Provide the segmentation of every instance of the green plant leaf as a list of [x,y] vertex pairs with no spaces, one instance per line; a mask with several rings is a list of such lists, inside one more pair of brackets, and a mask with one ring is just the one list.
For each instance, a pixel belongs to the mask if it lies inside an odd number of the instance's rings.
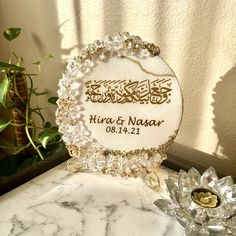
[[17,57],[17,61],[16,66],[21,67],[22,67],[22,66],[24,62],[24,61],[23,57],[19,57],[15,56]]
[[49,91],[45,90],[41,92],[37,92],[38,88],[34,88],[30,91],[36,96],[38,96],[47,94],[48,92]]
[[56,104],[56,103],[58,99],[58,97],[50,97],[48,100],[48,102],[52,104]]
[[39,96],[43,95],[48,94],[48,91],[46,90],[42,92],[37,92],[33,93],[37,96]]
[[10,121],[5,121],[7,120],[0,119],[0,132],[2,132],[6,127],[7,129],[7,126],[11,123],[11,119]]
[[40,65],[41,63],[41,61],[37,61],[32,63],[32,64],[36,65]]
[[27,158],[21,163],[19,165],[17,169],[17,172],[21,171],[26,168],[32,166],[37,163],[38,159],[38,156],[32,156],[28,158]]
[[5,176],[9,176],[17,172],[18,165],[19,159],[20,158],[15,158],[15,156],[13,155],[9,155],[3,158],[1,158],[0,163],[0,177]]
[[46,59],[54,58],[52,54],[49,54],[45,56],[44,57],[43,59],[45,60]]
[[8,91],[10,81],[9,83],[9,81],[7,77],[4,77],[4,78],[1,84],[0,85],[0,108],[3,107],[7,106],[6,105],[6,99]]
[[4,71],[9,70],[13,70],[17,72],[21,72],[25,70],[25,68],[17,66],[16,65],[2,62],[0,62],[0,70],[4,72]]
[[52,143],[53,141],[57,142],[59,137],[60,139],[61,135],[58,131],[58,128],[56,127],[49,127],[51,128],[46,128],[46,129],[39,133],[39,140],[43,147],[46,149],[46,147],[49,142]]
[[35,65],[40,65],[42,61],[52,58],[54,58],[52,54],[47,54],[49,55],[45,55],[42,59],[43,60],[38,60],[38,61],[31,63]]
[[13,27],[14,28],[9,28],[4,31],[3,34],[5,38],[9,41],[10,41],[16,38],[20,35],[21,31],[21,28]]
[[44,124],[44,128],[50,128],[51,127],[51,123],[49,122],[47,122]]
[[15,155],[13,154],[2,157],[1,156],[0,163],[0,180],[1,178],[1,177],[10,176],[24,169],[33,165],[38,161],[41,159],[35,154],[31,156],[27,157],[25,156],[23,157],[21,153],[19,153]]

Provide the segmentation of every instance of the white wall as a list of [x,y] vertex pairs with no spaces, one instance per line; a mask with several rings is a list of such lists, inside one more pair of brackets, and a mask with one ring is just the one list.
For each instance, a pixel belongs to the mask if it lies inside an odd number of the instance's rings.
[[[44,64],[42,74],[36,80],[36,85],[42,89],[47,88],[51,95],[56,94],[57,85],[63,66],[62,60],[72,55],[76,55],[80,47],[115,31],[128,31],[132,34],[141,36],[145,40],[158,44],[161,49],[161,55],[169,64],[175,72],[182,87],[185,103],[183,122],[176,142],[224,159],[236,167],[236,64],[236,0],[169,0],[165,1],[151,0],[74,0],[50,0],[46,1],[38,0],[0,0],[0,28],[2,32],[6,27],[17,26],[24,28],[22,36],[13,44],[17,54],[24,56],[27,62],[35,61],[43,55],[49,52],[53,54],[55,58]],[[8,59],[7,43],[0,39],[0,60]],[[54,119],[53,109],[48,109],[48,116]],[[46,104],[44,100],[40,103]]]

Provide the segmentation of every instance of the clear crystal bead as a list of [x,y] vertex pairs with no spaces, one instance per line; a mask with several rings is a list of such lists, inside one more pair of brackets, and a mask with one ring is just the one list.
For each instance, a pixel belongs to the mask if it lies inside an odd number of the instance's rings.
[[93,67],[94,65],[94,64],[93,60],[87,59],[86,59],[84,63],[87,63],[85,64],[89,67]]
[[143,58],[145,58],[149,56],[150,54],[150,52],[146,49],[141,49],[138,54],[138,57]]
[[145,178],[144,179],[145,182],[147,186],[148,186],[152,189],[156,191],[158,191],[160,188],[160,182],[159,177],[157,173],[153,171],[153,172],[146,174]]
[[88,167],[90,170],[95,171],[96,170],[96,166],[97,164],[95,159],[90,157],[91,158],[87,161]]
[[128,32],[125,32],[121,33],[121,34],[124,40],[128,39],[129,37],[130,39],[130,34]]
[[104,43],[107,44],[113,44],[113,37],[110,35],[108,35],[104,37]]
[[[85,145],[89,143],[89,141],[85,138],[77,137],[79,138],[73,138],[73,140],[69,141],[72,143],[77,146]],[[81,136],[84,134],[80,133]]]
[[108,159],[106,163],[106,168],[112,168],[113,166],[113,160],[112,159]]
[[83,79],[81,78],[85,77],[85,73],[82,72],[78,70],[76,74],[76,78],[79,79]]
[[76,158],[72,158],[68,160],[67,163],[67,169],[72,172],[74,172],[78,171],[83,167],[83,163],[79,160]]
[[117,32],[113,34],[112,37],[113,41],[118,43],[121,44],[124,40],[123,35],[121,33]]
[[100,61],[101,60],[104,60],[106,57],[104,53],[101,53],[99,56]]
[[137,172],[139,169],[138,165],[132,163],[131,166],[131,170],[135,172]]
[[102,169],[104,169],[106,165],[106,164],[105,160],[99,160],[101,161],[97,161],[96,164],[96,168],[98,171],[102,171]]
[[85,48],[88,52],[92,52],[97,49],[96,48],[95,44],[92,43],[88,44]]
[[120,57],[126,56],[127,54],[126,50],[125,50],[121,48],[121,50],[120,48],[117,52],[117,56]]
[[132,172],[131,168],[127,165],[128,166],[123,167],[124,171],[125,174],[129,176]]
[[201,177],[201,181],[202,185],[204,185],[206,187],[212,187],[216,186],[216,185],[218,181],[218,177],[216,173],[216,172],[213,167],[211,167],[204,171],[204,172]]
[[87,73],[91,70],[90,69],[87,63],[85,62],[86,63],[81,63],[79,66],[79,72],[83,73]]
[[155,200],[153,204],[159,208],[161,210],[167,214],[173,216],[175,215],[174,207],[171,202],[172,201],[170,201],[166,199],[158,199],[156,200]]
[[117,173],[119,174],[123,174],[123,169],[122,158],[121,157],[117,157],[117,160],[115,164],[114,163],[114,168],[115,168]]

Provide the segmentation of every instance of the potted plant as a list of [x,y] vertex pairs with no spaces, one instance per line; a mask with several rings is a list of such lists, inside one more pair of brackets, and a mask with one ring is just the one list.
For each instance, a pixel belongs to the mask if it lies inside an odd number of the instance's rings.
[[[33,77],[38,75],[36,74],[28,73],[24,66],[24,61],[22,57],[17,56],[10,45],[12,56],[8,62],[0,62],[0,108],[1,110],[0,115],[0,194],[5,192],[37,175],[68,158],[68,155],[61,140],[61,136],[56,126],[52,126],[50,122],[46,121],[43,115],[43,109],[37,106],[32,108],[31,102],[32,96],[41,96],[46,94],[46,92],[38,92],[34,85]],[[3,36],[10,43],[19,36],[21,32],[21,28],[10,28],[4,31]],[[7,131],[9,132],[13,127],[15,140],[3,138]],[[49,103],[56,104],[57,97],[50,97],[48,100]],[[38,116],[42,122],[36,124],[33,119],[34,115]],[[33,63],[40,68],[41,62],[40,61]],[[43,59],[53,57],[49,55]],[[8,112],[9,116],[6,115]]]

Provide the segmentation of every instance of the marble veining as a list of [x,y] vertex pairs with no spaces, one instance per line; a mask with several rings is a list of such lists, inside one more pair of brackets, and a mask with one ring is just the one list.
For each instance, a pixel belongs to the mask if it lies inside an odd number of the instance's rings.
[[[181,236],[185,235],[184,230],[174,218],[167,216],[155,207],[152,203],[155,199],[160,198],[167,197],[165,186],[157,193],[148,188],[140,178],[134,178],[124,179],[120,177],[114,177],[91,172],[75,173],[69,173],[65,168],[65,162],[12,191],[0,197],[0,236],[45,236],[65,236],[149,236]],[[163,180],[167,175],[167,169],[162,168],[160,171],[160,177],[163,185]]]

